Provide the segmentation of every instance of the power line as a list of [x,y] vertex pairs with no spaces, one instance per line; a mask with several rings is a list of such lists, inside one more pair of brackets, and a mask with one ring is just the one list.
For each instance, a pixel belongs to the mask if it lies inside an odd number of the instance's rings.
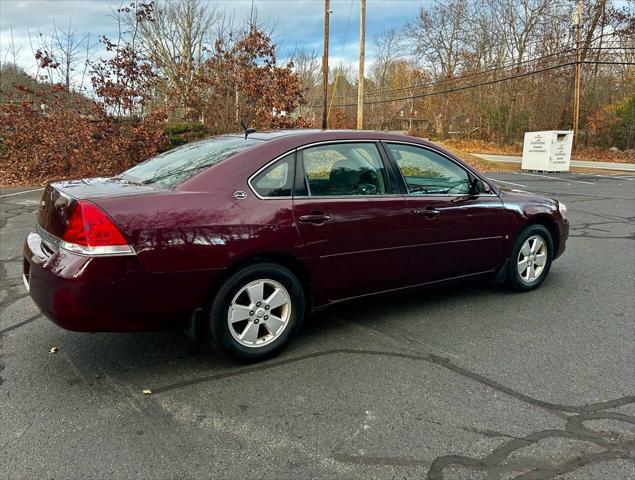
[[[569,62],[522,73],[511,76],[473,84],[448,89],[441,91],[418,94],[402,97],[365,102],[366,105],[380,104],[414,99],[450,93],[481,87],[519,78],[533,75],[569,66],[576,65],[576,62]],[[635,65],[635,62],[620,62],[598,61],[584,61],[580,64],[621,65]],[[348,104],[340,104],[334,106],[336,107],[348,107],[357,106],[357,103],[350,103]]]
[[[512,62],[496,67],[485,70],[470,73],[447,79],[423,83],[396,88],[382,88],[371,90],[365,93],[365,96],[375,96],[387,93],[391,93],[427,87],[447,81],[453,81],[496,72],[506,70],[542,60],[569,53],[575,52],[575,48],[564,50],[541,56],[532,58],[519,62]],[[635,48],[625,47],[589,47],[589,50],[599,50],[603,51],[612,50],[633,50]],[[331,98],[353,98],[357,94],[342,94]]]
[[[465,79],[479,76],[483,76],[487,74],[500,72],[515,67],[529,63],[564,54],[574,52],[576,49],[569,49],[569,50],[558,52],[550,55],[529,59],[519,64],[511,64],[506,66],[478,72],[476,72],[448,79],[442,79],[424,83],[403,87],[392,89],[386,89],[379,92],[377,91],[372,91],[366,95],[369,96],[374,96],[382,94],[405,92],[409,90],[415,90],[428,87],[432,87],[440,84],[447,83],[454,84]],[[348,94],[335,97],[336,98],[345,99],[352,98],[355,96]],[[604,48],[594,47],[595,49],[604,50]],[[389,98],[384,101],[391,101]],[[343,104],[339,104],[335,106],[342,105]]]
[[[538,57],[537,57],[520,62],[504,64],[504,65],[486,70],[471,73],[443,80],[440,80],[391,89],[374,89],[364,95],[371,96],[394,92],[420,88],[429,86],[446,81],[457,80],[499,71],[518,66],[567,53],[574,52],[573,48]],[[349,98],[355,95],[341,95],[335,98]]]

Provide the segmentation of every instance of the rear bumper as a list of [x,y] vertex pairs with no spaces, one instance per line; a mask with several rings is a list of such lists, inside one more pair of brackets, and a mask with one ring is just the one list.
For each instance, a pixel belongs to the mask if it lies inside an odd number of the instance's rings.
[[97,257],[83,256],[61,249],[52,254],[47,254],[38,243],[40,236],[31,233],[24,247],[24,280],[31,297],[44,314],[60,327],[70,330],[88,332],[161,330],[185,327],[193,312],[202,306],[206,292],[219,271],[160,273],[151,273],[144,269],[136,256],[109,256]]

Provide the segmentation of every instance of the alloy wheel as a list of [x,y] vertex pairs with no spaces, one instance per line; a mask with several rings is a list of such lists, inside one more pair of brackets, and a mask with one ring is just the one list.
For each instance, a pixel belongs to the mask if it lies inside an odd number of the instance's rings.
[[519,252],[517,260],[517,266],[518,272],[522,280],[527,283],[532,283],[539,279],[544,272],[547,261],[547,244],[541,236],[537,235],[533,235],[526,239]]
[[261,347],[274,341],[283,333],[289,323],[292,305],[290,296],[286,288],[280,283],[270,279],[259,279],[249,283],[240,289],[231,301],[228,311],[227,319],[230,332],[233,338],[240,344],[247,347]]

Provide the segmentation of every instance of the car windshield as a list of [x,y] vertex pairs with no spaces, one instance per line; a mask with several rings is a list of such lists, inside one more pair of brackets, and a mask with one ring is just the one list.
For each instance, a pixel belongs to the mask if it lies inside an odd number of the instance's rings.
[[260,141],[253,139],[245,139],[239,136],[220,136],[179,147],[156,156],[122,173],[121,178],[137,183],[148,184],[155,184],[167,187],[175,186],[190,178],[198,172],[253,146]]

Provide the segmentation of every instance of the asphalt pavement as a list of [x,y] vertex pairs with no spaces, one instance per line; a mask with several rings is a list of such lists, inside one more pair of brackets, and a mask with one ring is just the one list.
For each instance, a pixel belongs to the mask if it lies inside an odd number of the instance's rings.
[[22,286],[22,242],[32,227],[41,192],[0,191],[0,479],[216,478],[221,479],[567,479],[635,480],[635,176],[499,173],[491,176],[502,185],[557,197],[568,205],[572,231],[565,255],[555,262],[546,283],[536,291],[519,294],[483,281],[410,294],[380,296],[335,307],[309,318],[295,342],[278,358],[251,367],[232,363],[202,343],[193,343],[179,332],[131,334],[85,334],[62,331],[39,313]]

